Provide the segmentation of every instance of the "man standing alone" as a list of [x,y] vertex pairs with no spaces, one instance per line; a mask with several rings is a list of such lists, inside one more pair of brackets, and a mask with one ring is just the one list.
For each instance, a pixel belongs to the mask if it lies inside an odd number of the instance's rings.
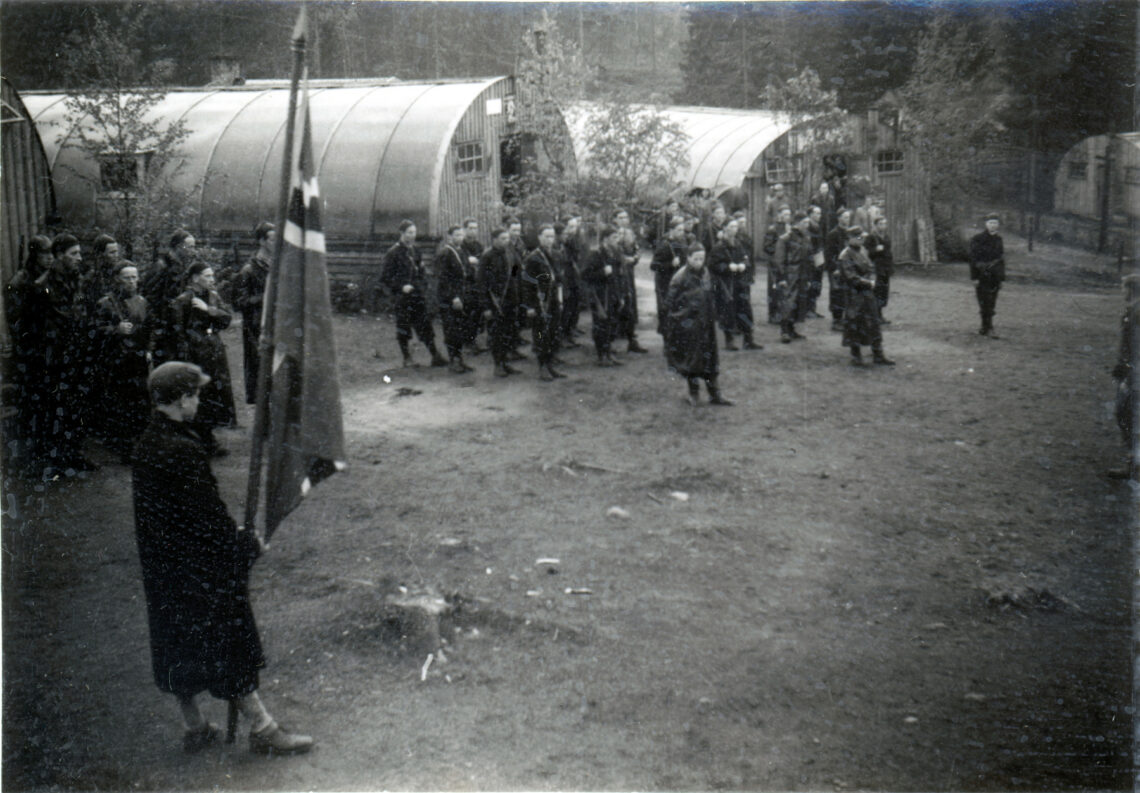
[[230,701],[251,721],[249,749],[256,754],[298,754],[311,749],[312,738],[285,732],[268,713],[257,694],[259,669],[265,666],[261,645],[249,600],[248,575],[261,544],[253,533],[239,529],[220,496],[203,441],[191,428],[199,403],[199,389],[210,380],[197,365],[176,361],[158,366],[149,376],[148,387],[156,409],[132,453],[132,480],[136,535],[147,607],[153,675],[159,689],[177,696],[186,725],[182,748],[190,754],[200,751],[218,740],[221,731],[204,719],[194,699],[202,691]]
[[985,230],[973,237],[970,242],[969,249],[970,276],[976,283],[976,293],[981,319],[979,334],[993,338],[999,338],[992,327],[998,293],[1005,278],[1005,270],[1003,240],[999,233],[1000,221],[996,214],[990,214],[985,217]]

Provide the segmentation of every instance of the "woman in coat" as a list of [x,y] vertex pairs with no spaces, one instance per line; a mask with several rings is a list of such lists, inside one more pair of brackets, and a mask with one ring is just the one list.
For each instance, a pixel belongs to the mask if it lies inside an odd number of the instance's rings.
[[664,330],[666,360],[670,368],[687,379],[689,390],[689,403],[695,406],[699,401],[699,381],[704,380],[712,405],[733,405],[731,401],[723,397],[718,386],[719,362],[716,332],[717,313],[716,308],[715,287],[705,266],[705,252],[702,246],[696,245],[689,250],[686,263],[674,276],[670,284],[666,300],[667,313]]
[[170,304],[169,317],[176,359],[197,364],[212,380],[203,388],[196,426],[212,454],[219,456],[226,454],[213,437],[213,427],[230,427],[237,424],[231,377],[224,343],[218,334],[230,325],[233,316],[223,306],[216,290],[213,269],[205,262],[195,262],[187,269],[187,289]]

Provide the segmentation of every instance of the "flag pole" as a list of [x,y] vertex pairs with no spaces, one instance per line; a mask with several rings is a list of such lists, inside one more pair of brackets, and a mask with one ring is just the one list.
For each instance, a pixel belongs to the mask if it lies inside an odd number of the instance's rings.
[[259,361],[255,415],[252,439],[244,526],[253,531],[260,497],[260,481],[268,414],[269,389],[273,359],[273,341],[276,318],[277,293],[292,174],[294,166],[293,157],[296,113],[300,79],[304,68],[307,22],[306,6],[302,5],[292,38],[293,66],[290,89],[289,110],[286,131],[274,253],[263,301],[263,316],[259,344]]

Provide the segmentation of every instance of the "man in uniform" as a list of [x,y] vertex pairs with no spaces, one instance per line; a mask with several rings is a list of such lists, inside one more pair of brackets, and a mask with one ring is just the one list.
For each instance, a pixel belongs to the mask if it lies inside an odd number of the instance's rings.
[[790,232],[792,220],[792,209],[785,204],[779,207],[775,220],[766,230],[764,239],[763,250],[769,261],[767,283],[768,323],[773,324],[779,324],[781,315],[774,271],[776,248],[779,239]]
[[894,366],[894,362],[885,356],[882,345],[882,339],[877,302],[874,296],[874,267],[865,250],[865,236],[861,227],[854,225],[847,229],[848,243],[837,259],[848,291],[844,320],[843,344],[849,347],[851,354],[851,363],[856,366],[865,366],[860,348],[865,345],[871,346],[874,365]]
[[789,231],[777,240],[773,261],[772,271],[779,298],[779,311],[781,330],[781,340],[784,344],[804,337],[795,330],[795,322],[803,313],[807,284],[812,266],[810,240],[808,236],[809,219],[805,212],[797,211],[794,222]]
[[552,368],[558,342],[558,333],[561,322],[561,302],[560,298],[562,262],[554,246],[556,235],[552,225],[545,224],[540,227],[538,238],[539,245],[525,259],[522,274],[521,302],[527,317],[532,322],[535,354],[538,363],[540,379],[547,381],[566,376]]
[[476,267],[471,265],[462,248],[465,232],[458,224],[448,228],[447,238],[436,255],[438,274],[437,295],[445,345],[451,370],[459,375],[473,370],[464,361],[462,355],[463,346],[474,340],[474,329],[471,322],[470,306],[477,302],[475,297],[477,289]]
[[618,249],[621,257],[621,270],[620,275],[625,293],[623,297],[621,314],[619,318],[618,335],[628,339],[628,352],[642,354],[649,352],[639,344],[637,337],[638,313],[635,272],[639,259],[639,248],[627,209],[619,209],[614,214],[614,226],[620,230]]
[[242,314],[242,333],[246,402],[253,405],[256,401],[259,360],[259,346],[264,295],[277,235],[275,224],[263,221],[256,229],[255,234],[259,249],[239,272],[234,287],[234,307]]
[[431,366],[446,366],[447,362],[440,354],[435,344],[433,327],[426,303],[427,288],[426,271],[422,263],[422,257],[415,243],[417,231],[415,224],[409,220],[403,220],[399,226],[400,240],[385,253],[382,262],[381,280],[395,296],[397,339],[402,354],[404,367],[415,365],[409,347],[413,329],[420,340],[431,352]]
[[138,292],[138,269],[129,261],[121,259],[115,285],[98,303],[95,314],[95,326],[103,341],[102,368],[104,375],[103,403],[101,407],[107,444],[125,463],[135,439],[144,429],[150,414],[147,387],[150,327],[146,300]]
[[893,273],[893,257],[890,238],[887,231],[888,221],[886,215],[881,215],[875,220],[873,232],[868,236],[866,246],[868,254],[874,267],[875,279],[874,293],[879,310],[880,324],[889,325],[890,321],[883,317],[883,311],[888,303],[890,290],[890,279]]
[[94,470],[98,467],[83,456],[85,402],[92,373],[84,363],[89,347],[86,321],[81,299],[79,276],[82,257],[79,240],[64,232],[52,240],[51,250],[53,258],[51,265],[36,281],[30,310],[36,338],[41,339],[44,364],[40,383],[31,388],[44,409],[42,459],[44,466],[61,472]]
[[479,265],[480,279],[479,290],[486,323],[496,376],[503,377],[521,372],[509,365],[516,332],[519,302],[519,265],[511,248],[510,232],[502,227],[492,230],[492,244],[482,255]]
[[1003,240],[999,233],[1000,219],[995,213],[985,217],[985,230],[973,237],[969,245],[970,278],[976,282],[976,293],[981,319],[979,334],[993,338],[999,338],[992,327],[998,293],[1005,278],[1005,268]]
[[673,218],[667,233],[661,239],[655,251],[650,267],[654,274],[657,311],[657,333],[664,335],[664,325],[668,311],[667,300],[669,285],[673,277],[687,262],[688,248],[684,218],[678,215]]
[[204,719],[194,699],[202,690],[230,702],[251,721],[249,749],[258,754],[296,754],[306,752],[314,745],[311,737],[287,732],[268,714],[257,693],[259,671],[265,664],[249,598],[248,583],[249,570],[261,547],[256,535],[237,526],[221,498],[209,464],[206,448],[193,429],[201,388],[210,381],[198,366],[174,360],[155,368],[147,383],[156,408],[132,452],[132,481],[136,536],[147,605],[153,678],[159,689],[177,696],[186,726],[182,748],[195,754],[218,740],[221,731]]
[[742,334],[744,349],[763,349],[753,341],[753,315],[750,299],[750,286],[754,276],[754,269],[749,255],[738,239],[738,222],[734,219],[727,222],[712,253],[709,269],[715,282],[717,311],[724,336],[726,350],[738,350],[734,340],[735,335]]
[[592,252],[582,272],[583,281],[591,288],[591,305],[593,336],[599,366],[618,366],[622,364],[613,356],[612,345],[617,335],[617,323],[626,297],[621,275],[622,261],[619,249],[621,230],[612,226],[604,226],[601,231],[601,243],[598,249]]
[[827,234],[824,241],[824,265],[828,275],[829,293],[828,310],[832,317],[831,330],[842,331],[846,292],[837,258],[847,245],[847,230],[851,224],[852,214],[850,210],[844,210],[838,214],[836,227]]
[[[468,216],[463,222],[464,235],[460,251],[465,257],[477,282],[479,278],[479,261],[484,249],[479,237],[479,225],[477,219]],[[478,335],[485,330],[485,323],[483,319],[483,308],[476,295],[467,310],[471,323],[470,332],[471,336],[467,346],[473,355],[478,355],[487,351],[485,347],[481,347],[477,342]]]
[[555,249],[560,256],[563,265],[562,272],[564,291],[564,301],[559,331],[560,345],[567,348],[576,348],[581,345],[573,338],[578,334],[577,326],[581,305],[580,265],[581,245],[579,230],[580,218],[576,216],[570,218],[563,227],[560,223],[555,225],[556,238]]

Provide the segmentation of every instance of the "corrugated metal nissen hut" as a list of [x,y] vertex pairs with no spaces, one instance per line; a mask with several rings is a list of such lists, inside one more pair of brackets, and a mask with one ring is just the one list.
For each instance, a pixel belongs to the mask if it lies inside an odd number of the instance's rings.
[[[812,121],[794,119],[787,114],[768,110],[746,110],[689,106],[670,106],[657,109],[685,130],[689,166],[675,175],[675,186],[688,191],[705,188],[728,203],[746,205],[754,240],[762,237],[766,222],[766,199],[771,185],[782,183],[792,203],[804,209],[825,175],[824,160],[843,163],[848,183],[883,199],[898,260],[933,261],[934,253],[929,194],[917,154],[899,141],[897,115],[886,109],[874,109],[860,115],[849,115],[845,122],[846,144],[808,150],[806,129]],[[574,119],[578,158],[582,168],[589,168],[583,132],[590,108],[584,105]]]
[[[7,79],[0,79],[0,137],[2,185],[2,239],[0,245],[0,284],[7,284],[22,264],[29,239],[36,234],[45,233],[55,214],[55,196],[46,152],[28,109]],[[5,352],[9,349],[8,323],[0,300],[0,345]]]
[[[484,230],[498,223],[505,176],[522,172],[522,153],[537,147],[516,144],[513,77],[501,77],[478,80],[417,82],[358,80],[310,82],[310,107],[318,177],[325,202],[324,229],[334,251],[337,243],[358,244],[391,239],[403,217],[417,222],[421,236],[439,236],[468,215],[476,217]],[[248,237],[259,221],[276,218],[289,91],[287,83],[254,80],[240,86],[171,90],[153,112],[161,119],[184,120],[191,134],[183,146],[185,162],[176,179],[182,189],[199,184],[199,235]],[[98,165],[66,141],[69,127],[63,94],[29,94],[27,103],[46,143],[63,216],[70,225],[81,227],[98,225],[98,179],[63,178],[67,167],[96,178]]]
[[1050,233],[1064,240],[1115,251],[1121,247],[1126,255],[1135,255],[1135,230],[1140,227],[1140,132],[1100,135],[1087,138],[1070,148],[1061,161],[1054,179],[1054,211],[1045,223]]

